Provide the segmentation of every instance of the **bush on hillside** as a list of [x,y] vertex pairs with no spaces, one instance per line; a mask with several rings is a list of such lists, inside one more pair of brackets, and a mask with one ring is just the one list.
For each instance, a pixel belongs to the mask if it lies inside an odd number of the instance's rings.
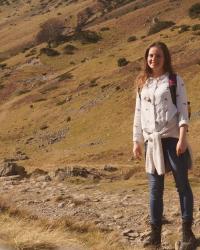
[[64,47],[64,53],[66,54],[70,54],[68,55],[74,54],[75,51],[78,50],[74,45],[68,44]]
[[54,42],[60,41],[63,39],[63,35],[62,35],[64,28],[64,23],[59,19],[55,18],[51,18],[45,22],[40,26],[40,30],[38,33],[36,37],[36,42],[40,44],[40,43],[47,42],[49,46],[49,48],[51,47],[51,43]]
[[102,31],[107,31],[111,29],[108,27],[103,27],[99,30]]
[[66,102],[65,98],[64,100],[59,101],[55,104],[58,106],[62,105],[66,103]]
[[197,4],[192,5],[189,10],[189,14],[190,18],[200,18],[200,3],[195,3]]
[[129,63],[126,59],[125,57],[121,57],[123,58],[119,58],[117,62],[119,67],[121,67],[125,66]]
[[62,74],[57,77],[58,79],[58,81],[62,81],[70,79],[74,78],[73,77],[73,76],[70,72],[66,72]]
[[189,31],[190,27],[189,25],[182,25],[180,26],[179,27],[179,31],[177,32],[182,33],[188,31]]
[[40,54],[46,54],[48,56],[57,56],[61,54],[57,51],[53,49],[49,48],[41,48],[40,50]]
[[137,40],[136,36],[131,36],[127,39],[127,43],[128,42],[136,41]]
[[102,39],[100,35],[96,32],[87,30],[85,31],[80,31],[75,33],[74,38],[74,39],[79,40],[84,44],[89,43],[96,43],[100,40]]
[[151,35],[161,31],[162,30],[170,27],[176,24],[172,21],[158,21],[157,23],[153,24],[150,28],[148,32],[148,35]]
[[2,69],[6,68],[7,64],[5,63],[0,63],[0,69]]
[[196,24],[192,26],[192,31],[195,31],[200,30],[200,24]]

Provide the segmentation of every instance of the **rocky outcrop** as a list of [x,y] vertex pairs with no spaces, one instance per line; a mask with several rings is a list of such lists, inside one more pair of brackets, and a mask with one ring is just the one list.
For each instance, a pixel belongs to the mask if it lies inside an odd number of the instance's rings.
[[[100,230],[108,233],[114,230],[118,235],[118,240],[127,246],[132,245],[137,249],[143,249],[143,243],[149,234],[149,219],[148,212],[149,208],[148,199],[149,194],[147,182],[142,179],[139,183],[137,175],[128,182],[122,178],[122,169],[107,163],[106,165],[99,168],[91,168],[76,165],[58,169],[52,172],[48,172],[41,169],[37,169],[33,171],[30,178],[19,179],[17,178],[0,178],[0,183],[2,198],[4,197],[10,202],[10,206],[14,205],[32,214],[38,218],[43,218],[56,219],[65,218],[73,223],[78,221],[89,222]],[[173,250],[175,242],[172,242],[172,236],[174,241],[180,239],[180,233],[176,230],[180,225],[181,215],[179,205],[179,199],[176,190],[170,187],[165,189],[164,203],[165,205],[165,212],[163,220],[164,223],[162,233],[162,250]],[[196,203],[194,210],[194,233],[199,232],[200,228],[200,219],[199,204]],[[200,187],[196,187],[194,194],[196,200]],[[98,182],[92,176],[98,176],[102,179]],[[71,182],[73,178],[77,180],[79,178],[80,182]],[[134,169],[132,167],[126,170],[129,171]],[[62,176],[62,173],[64,178],[57,178]]]
[[104,10],[104,4],[100,2],[96,2],[98,3],[95,3],[89,7],[86,8],[80,11],[77,15],[77,29],[79,29],[79,30],[85,25],[91,21],[92,21],[96,18],[102,15],[102,14]]
[[27,172],[26,172],[24,167],[18,165],[14,162],[10,160],[3,160],[0,165],[0,177],[7,176],[18,175],[22,177],[25,177],[27,174]]

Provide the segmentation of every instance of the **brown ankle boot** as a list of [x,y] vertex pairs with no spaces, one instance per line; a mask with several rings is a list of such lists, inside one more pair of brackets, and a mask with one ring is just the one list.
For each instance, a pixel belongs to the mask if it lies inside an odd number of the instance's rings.
[[190,248],[187,248],[192,250],[195,249],[196,241],[196,239],[194,233],[192,231],[192,221],[183,221],[182,226],[182,243],[187,243],[188,247]]
[[142,246],[147,247],[152,247],[150,246],[159,247],[161,244],[161,230],[162,226],[161,225],[157,225],[151,224],[151,232],[149,238],[145,240],[144,245]]

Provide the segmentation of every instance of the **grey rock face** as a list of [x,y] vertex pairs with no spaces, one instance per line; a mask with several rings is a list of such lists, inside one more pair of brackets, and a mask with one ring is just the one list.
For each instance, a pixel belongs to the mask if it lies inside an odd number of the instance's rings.
[[26,172],[24,167],[18,165],[14,162],[10,161],[3,161],[0,166],[0,176],[7,176],[18,175],[22,177],[26,176],[27,173]]

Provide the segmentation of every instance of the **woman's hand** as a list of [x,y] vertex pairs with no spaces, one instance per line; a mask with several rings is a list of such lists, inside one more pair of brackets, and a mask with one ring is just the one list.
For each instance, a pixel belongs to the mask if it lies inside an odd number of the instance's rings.
[[183,124],[180,128],[179,137],[178,144],[177,142],[176,148],[176,152],[177,156],[179,156],[185,152],[187,148],[187,144],[186,135],[188,128],[189,127],[185,124]]
[[176,152],[177,156],[179,156],[185,152],[187,148],[187,143],[186,139],[182,140],[179,139],[176,146]]
[[141,146],[139,143],[140,142],[134,142],[133,151],[134,156],[135,158],[140,160],[142,155],[142,151]]

